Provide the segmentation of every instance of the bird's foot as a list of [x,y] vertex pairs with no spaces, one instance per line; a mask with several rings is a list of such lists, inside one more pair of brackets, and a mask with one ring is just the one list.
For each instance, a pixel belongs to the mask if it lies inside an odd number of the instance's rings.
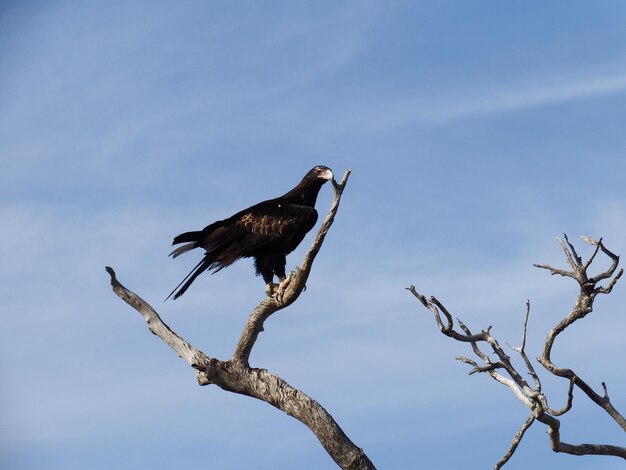
[[291,273],[290,275],[283,279],[281,279],[277,287],[275,294],[275,299],[280,303],[282,303],[284,294],[290,283],[292,278]]
[[265,292],[268,297],[274,297],[279,287],[279,284],[271,282],[267,283],[265,288]]
[[291,275],[284,278],[280,279],[279,283],[267,283],[265,290],[267,296],[275,299],[278,303],[282,303],[284,294],[291,281]]

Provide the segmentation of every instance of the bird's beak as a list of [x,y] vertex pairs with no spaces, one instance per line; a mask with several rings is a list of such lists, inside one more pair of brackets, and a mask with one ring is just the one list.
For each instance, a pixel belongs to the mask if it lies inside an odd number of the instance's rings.
[[320,177],[325,180],[332,181],[334,177],[333,172],[329,169],[330,170],[325,170],[325,172],[320,174]]

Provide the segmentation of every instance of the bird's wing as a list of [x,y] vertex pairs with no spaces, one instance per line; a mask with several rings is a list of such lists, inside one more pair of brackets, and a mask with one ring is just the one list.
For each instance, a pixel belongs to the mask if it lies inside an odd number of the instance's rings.
[[231,249],[236,251],[242,256],[248,256],[250,252],[267,247],[274,244],[281,244],[285,247],[280,251],[291,252],[314,225],[317,220],[317,211],[311,207],[287,203],[279,199],[267,201],[252,207],[242,213],[234,220],[230,231],[242,234],[235,243],[231,244]]

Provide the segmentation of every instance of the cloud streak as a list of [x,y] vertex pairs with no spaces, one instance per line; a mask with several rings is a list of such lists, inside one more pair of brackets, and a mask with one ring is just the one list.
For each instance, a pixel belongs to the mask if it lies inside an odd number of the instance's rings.
[[532,85],[513,84],[492,93],[479,96],[477,94],[468,98],[443,98],[438,102],[427,99],[421,96],[384,106],[378,106],[375,113],[366,113],[366,125],[381,130],[410,125],[441,125],[472,117],[482,117],[519,111],[562,103],[617,94],[626,92],[626,71],[600,77],[579,79],[551,79],[545,82]]
[[432,115],[431,119],[435,122],[444,122],[471,116],[492,114],[523,110],[525,109],[582,99],[619,93],[626,91],[626,73],[621,73],[616,75],[599,78],[573,81],[513,90],[490,97],[485,97],[480,99],[441,109]]

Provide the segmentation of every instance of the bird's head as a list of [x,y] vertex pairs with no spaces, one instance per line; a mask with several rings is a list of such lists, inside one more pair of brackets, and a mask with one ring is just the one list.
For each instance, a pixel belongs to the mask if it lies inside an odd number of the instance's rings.
[[328,181],[334,181],[334,175],[330,168],[322,165],[319,165],[312,168],[304,177],[297,186],[283,196],[292,199],[299,204],[314,207],[318,193],[322,186]]
[[310,170],[306,176],[313,179],[327,181],[331,181],[334,177],[333,173],[331,169],[327,167],[322,165],[318,165]]

